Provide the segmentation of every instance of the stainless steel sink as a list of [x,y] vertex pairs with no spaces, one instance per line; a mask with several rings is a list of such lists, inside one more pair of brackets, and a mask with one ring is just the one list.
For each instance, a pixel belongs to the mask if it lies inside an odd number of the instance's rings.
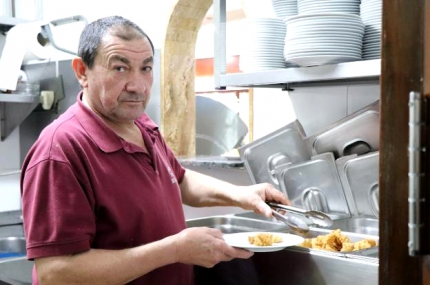
[[25,238],[23,237],[4,237],[0,238],[0,258],[2,254],[16,253],[17,254],[25,254],[26,252],[26,245]]
[[225,233],[249,232],[252,231],[287,231],[288,229],[285,224],[268,220],[243,217],[232,215],[222,215],[220,216],[214,216],[187,220],[187,227],[205,227],[216,228]]
[[379,236],[379,220],[377,219],[361,217],[353,217],[351,218],[335,220],[334,219],[332,229],[336,229],[338,228],[343,231],[363,234],[375,236]]

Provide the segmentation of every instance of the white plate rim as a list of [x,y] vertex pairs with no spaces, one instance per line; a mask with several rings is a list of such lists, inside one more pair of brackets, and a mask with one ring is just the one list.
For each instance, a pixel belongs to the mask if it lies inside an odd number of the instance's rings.
[[313,18],[328,19],[323,17],[335,17],[335,20],[340,20],[340,18],[358,19],[357,20],[361,19],[362,18],[358,15],[352,14],[343,13],[334,12],[330,13],[319,13],[303,14],[291,17],[288,21],[289,22],[298,21],[296,20],[302,19],[309,18]]

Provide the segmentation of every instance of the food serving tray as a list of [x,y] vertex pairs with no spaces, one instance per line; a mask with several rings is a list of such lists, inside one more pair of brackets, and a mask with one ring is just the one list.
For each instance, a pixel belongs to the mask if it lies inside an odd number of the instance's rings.
[[[304,251],[312,254],[316,254],[334,256],[340,257],[359,258],[376,258],[375,262],[378,262],[379,240],[379,236],[369,235],[342,231],[341,233],[349,238],[351,242],[356,242],[365,239],[372,239],[376,241],[376,246],[366,249],[354,251],[344,252],[340,252],[325,250],[302,247],[303,246],[293,246],[294,250]],[[298,234],[306,239],[314,238],[320,235],[327,235],[331,233],[334,229],[325,229],[310,227],[309,233],[303,234]]]

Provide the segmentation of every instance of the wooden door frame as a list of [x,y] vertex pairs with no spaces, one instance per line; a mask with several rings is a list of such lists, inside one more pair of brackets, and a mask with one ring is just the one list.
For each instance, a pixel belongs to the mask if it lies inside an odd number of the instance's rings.
[[[429,66],[429,19],[429,0],[421,1],[399,0],[384,1],[383,4],[382,62],[381,67],[381,88],[380,173],[379,181],[380,199],[380,236],[379,269],[379,284],[401,285],[408,284],[428,284],[429,278],[429,262],[425,262],[427,257],[410,257],[408,250],[408,198],[409,194],[408,185],[408,175],[409,91],[417,91],[429,96],[429,89],[430,79],[428,74]],[[428,208],[424,216],[428,220]],[[429,183],[422,190],[429,189]]]

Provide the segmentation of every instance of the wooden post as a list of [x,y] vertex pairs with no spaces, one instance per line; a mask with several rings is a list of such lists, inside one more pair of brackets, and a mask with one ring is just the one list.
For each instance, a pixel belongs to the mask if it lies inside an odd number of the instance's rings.
[[161,53],[161,122],[160,127],[167,144],[171,147],[174,153],[179,156],[187,156],[195,154],[195,96],[194,91],[195,71],[194,67],[195,59],[195,47],[198,33],[203,19],[213,2],[212,0],[179,0],[175,6],[168,22],[164,44]]

